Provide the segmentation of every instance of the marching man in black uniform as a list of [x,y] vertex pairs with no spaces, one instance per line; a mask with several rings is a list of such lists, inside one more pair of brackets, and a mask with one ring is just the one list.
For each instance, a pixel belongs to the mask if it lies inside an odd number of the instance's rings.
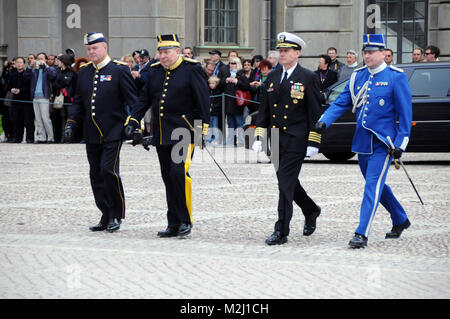
[[[210,114],[209,109],[209,91],[204,76],[204,72],[201,66],[197,61],[186,58],[180,55],[180,43],[176,34],[158,35],[158,48],[160,61],[151,65],[148,74],[148,80],[140,94],[138,104],[133,108],[131,115],[125,124],[125,134],[128,138],[132,138],[134,133],[140,126],[140,121],[147,110],[151,107],[152,117],[151,130],[153,134],[152,143],[156,148],[160,164],[162,178],[165,184],[168,209],[167,213],[168,225],[167,230],[158,232],[159,237],[185,236],[191,232],[193,218],[192,213],[192,194],[191,179],[188,172],[194,149],[194,130],[199,130],[203,142],[208,130]],[[193,120],[201,120],[203,124],[199,129]]]
[[90,62],[81,68],[78,74],[76,93],[64,133],[65,141],[71,141],[79,123],[83,122],[87,155],[90,167],[90,180],[96,204],[102,213],[101,221],[95,226],[90,227],[90,231],[99,231],[106,230],[112,232],[119,229],[121,220],[125,218],[125,196],[119,172],[119,156],[124,136],[123,131],[123,124],[127,117],[126,105],[133,106],[137,100],[137,92],[128,66],[124,63],[111,59],[108,55],[106,40],[102,33],[87,33],[84,38],[84,42]]
[[[310,157],[318,153],[318,147],[321,141],[321,135],[312,130],[321,113],[320,106],[320,94],[319,81],[313,72],[302,67],[297,63],[302,49],[306,47],[305,43],[300,37],[283,31],[278,36],[278,42],[277,47],[280,51],[280,62],[284,67],[269,74],[264,86],[262,99],[256,123],[255,135],[257,138],[252,147],[256,152],[262,152],[262,143],[261,139],[265,137],[266,128],[279,135],[279,165],[277,175],[279,192],[278,213],[278,218],[274,228],[274,232],[266,241],[267,245],[283,244],[287,242],[290,221],[293,213],[293,201],[300,206],[305,217],[303,235],[308,236],[316,230],[316,220],[322,210],[307,194],[300,184],[299,177],[301,166],[305,156]],[[272,153],[276,146],[272,145]]]

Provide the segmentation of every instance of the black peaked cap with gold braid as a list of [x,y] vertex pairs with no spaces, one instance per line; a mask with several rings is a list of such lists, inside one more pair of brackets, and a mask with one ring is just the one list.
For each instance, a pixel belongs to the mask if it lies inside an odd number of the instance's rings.
[[167,34],[165,35],[159,35],[157,36],[158,42],[157,49],[160,50],[172,48],[180,48],[181,46],[179,39],[177,34]]

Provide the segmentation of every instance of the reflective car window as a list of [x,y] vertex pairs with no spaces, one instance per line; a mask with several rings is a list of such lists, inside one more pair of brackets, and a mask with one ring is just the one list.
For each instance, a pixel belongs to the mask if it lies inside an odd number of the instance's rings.
[[410,84],[411,92],[413,97],[446,97],[449,91],[450,87],[450,68],[439,68],[421,69],[421,68],[415,70],[410,79]]
[[346,85],[348,81],[344,81],[332,89],[328,97],[328,103],[330,103],[331,104],[345,88]]

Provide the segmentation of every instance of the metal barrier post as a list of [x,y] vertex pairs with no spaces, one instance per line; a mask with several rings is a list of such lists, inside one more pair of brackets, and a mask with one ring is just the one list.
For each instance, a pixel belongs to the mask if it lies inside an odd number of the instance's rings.
[[226,142],[226,130],[225,107],[225,93],[222,93],[222,146],[225,146]]

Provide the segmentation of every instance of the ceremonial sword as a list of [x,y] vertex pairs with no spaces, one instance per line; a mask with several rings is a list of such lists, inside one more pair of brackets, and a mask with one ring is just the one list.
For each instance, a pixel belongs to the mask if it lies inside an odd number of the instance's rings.
[[[230,184],[232,184],[230,180],[226,174],[217,162],[206,146],[206,145],[202,147],[205,149],[206,149],[207,152],[213,160],[214,162],[220,170]],[[189,126],[190,128],[194,133],[195,135],[195,130],[194,128],[189,121],[185,116],[186,115],[182,115],[183,118]]]
[[[397,159],[394,158],[394,164],[396,169],[399,169],[401,165],[410,182],[412,186],[422,205],[423,207],[424,205],[424,204],[415,186],[406,169],[401,159],[399,157],[398,161],[400,162],[400,165],[398,164]],[[391,136],[387,136],[387,140],[388,140],[393,151],[395,148],[395,147],[390,137]]]

